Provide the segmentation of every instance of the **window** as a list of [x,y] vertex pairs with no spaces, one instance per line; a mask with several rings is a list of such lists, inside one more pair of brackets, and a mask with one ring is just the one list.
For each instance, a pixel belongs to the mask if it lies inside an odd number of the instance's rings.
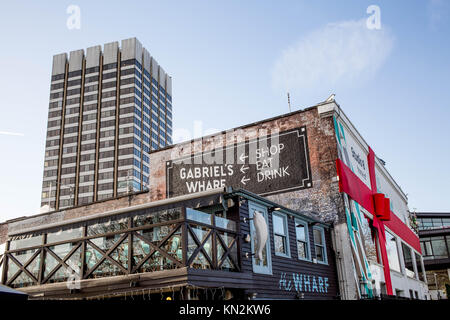
[[[265,246],[262,251],[262,259],[257,259],[253,254],[252,258],[253,266],[253,272],[258,273],[268,274],[272,274],[271,258],[270,245],[270,239],[268,239]],[[262,214],[266,221],[267,226],[268,224],[268,215],[266,207],[249,201],[249,218],[252,219],[256,211]],[[254,220],[250,220],[251,245],[251,251],[254,255],[256,249],[256,232],[253,221]]]
[[286,215],[278,213],[273,213],[272,218],[273,222],[274,244],[275,250],[275,254],[281,256],[290,257],[289,243],[288,236],[288,230],[287,219]]
[[[363,215],[359,221],[359,225],[362,227],[360,229],[362,241],[367,259],[369,262],[378,263],[379,259],[378,260],[378,255],[376,247],[376,243],[374,241],[372,236],[372,232],[368,222],[365,216],[364,217]],[[364,214],[362,208],[360,213]]]
[[394,270],[398,272],[401,272],[400,267],[399,256],[397,246],[396,239],[393,235],[386,231],[385,233],[386,237],[386,247],[389,265],[390,269]]
[[314,242],[316,257],[318,263],[327,264],[327,258],[325,240],[325,236],[324,229],[321,227],[313,227]]
[[412,257],[411,250],[408,246],[403,243],[402,244],[402,249],[405,267],[406,275],[409,277],[413,278],[415,277],[415,273],[414,271]]
[[301,221],[296,219],[295,221],[296,231],[297,250],[298,254],[298,259],[305,260],[310,260],[309,245],[309,236],[308,232],[307,223]]
[[403,297],[404,295],[404,291],[399,289],[395,289],[395,295],[398,297]]
[[440,259],[447,258],[448,256],[448,254],[444,237],[442,236],[440,237],[433,237],[431,238],[431,242],[433,253],[435,259]]
[[447,245],[444,236],[436,236],[438,237],[422,238],[421,241],[421,246],[422,252],[426,260],[427,259],[446,259],[449,255],[447,247],[449,242],[449,238],[447,238]]

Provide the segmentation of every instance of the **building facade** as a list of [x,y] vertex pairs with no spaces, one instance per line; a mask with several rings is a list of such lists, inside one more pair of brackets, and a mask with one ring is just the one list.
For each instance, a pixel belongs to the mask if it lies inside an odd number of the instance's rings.
[[448,295],[450,290],[450,213],[422,212],[416,212],[420,240],[425,266],[428,285],[432,299],[448,299]]
[[41,206],[49,205],[51,211],[114,197],[130,190],[137,191],[145,189],[149,182],[149,152],[172,143],[172,79],[136,38],[122,40],[120,48],[118,42],[106,43],[104,47],[98,46],[55,55],[53,61],[50,96],[41,202]]
[[414,299],[428,299],[428,294],[419,239],[410,226],[406,195],[388,172],[383,163],[374,153],[336,102],[333,100],[299,111],[247,125],[224,132],[168,147],[150,154],[150,161],[155,164],[150,175],[150,196],[152,201],[164,199],[216,187],[231,186],[248,190],[289,208],[299,211],[333,225],[334,245],[340,288],[340,294],[343,299],[358,299],[391,296]]
[[[331,243],[330,225],[281,206],[267,199],[243,190],[220,190],[216,189],[149,203],[147,193],[135,194],[116,199],[8,222],[8,239],[0,263],[2,283],[27,293],[31,299],[86,299],[131,297],[135,299],[159,299],[167,297],[178,299],[210,300],[243,299],[337,299],[339,295],[335,260]],[[266,223],[268,236],[260,258],[254,257],[257,245],[255,216],[260,214]]]
[[[171,233],[151,244],[137,231],[174,224],[172,220],[159,222],[159,212],[149,225],[134,227],[135,215],[145,214],[140,209],[202,197],[210,193],[221,195],[230,211],[225,214],[214,199],[181,206],[211,214],[205,218],[201,213],[189,217],[186,209],[178,222],[202,227],[193,239],[183,238],[186,252],[182,251],[179,264],[186,268],[175,271],[176,281],[168,280],[153,267],[138,273],[136,277],[163,290],[172,291],[177,281],[195,280],[191,285],[220,289],[219,283],[227,283],[227,279],[219,274],[197,273],[192,263],[217,268],[238,265],[239,270],[230,279],[227,289],[240,288],[241,281],[248,290],[242,291],[254,298],[319,298],[362,299],[379,297],[425,299],[429,297],[419,239],[410,224],[407,197],[337,103],[333,100],[320,103],[312,107],[239,127],[231,130],[181,143],[150,152],[149,159],[152,166],[149,177],[149,190],[143,193],[6,222],[0,226],[0,242],[4,244],[2,281],[8,285],[25,287],[26,292],[39,295],[54,286],[66,293],[65,285],[48,283],[59,267],[70,267],[71,255],[81,250],[80,282],[81,290],[71,292],[87,294],[92,290],[99,294],[106,292],[96,284],[101,284],[111,290],[117,287],[106,285],[115,281],[116,270],[131,274],[148,261],[155,252],[159,252],[158,265],[171,265],[171,247],[165,242],[175,234]],[[230,255],[232,247],[225,248],[217,234],[232,233],[229,222],[220,218],[239,221],[238,259],[218,259],[217,252],[224,249]],[[84,247],[73,247],[58,258],[53,246],[70,242],[49,242],[49,234],[62,235],[65,224],[80,228],[74,242]],[[269,239],[260,253],[254,238],[262,235],[254,229],[256,210],[266,219]],[[152,249],[134,263],[132,243],[143,240]],[[19,248],[10,246],[36,236],[41,236],[35,244]],[[45,257],[49,254],[59,262],[46,273]],[[129,210],[134,212],[118,225],[109,218],[114,214],[118,219]],[[108,229],[99,233],[88,234],[90,223]],[[130,288],[130,277],[118,281],[117,288]],[[97,273],[109,278],[92,285],[92,279]],[[20,261],[16,257],[20,252],[29,254]],[[211,251],[215,240],[223,245]],[[332,285],[325,291],[325,277]],[[99,259],[88,265],[94,254]],[[101,265],[104,271],[95,272]],[[257,258],[258,251],[264,258]],[[240,294],[232,290],[232,295]]]

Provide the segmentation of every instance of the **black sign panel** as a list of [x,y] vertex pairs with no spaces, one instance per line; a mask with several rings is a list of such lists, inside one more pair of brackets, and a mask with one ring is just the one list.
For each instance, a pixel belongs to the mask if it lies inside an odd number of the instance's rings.
[[241,188],[260,195],[267,195],[312,187],[312,182],[305,126],[295,129],[274,134],[218,149],[201,153],[185,158],[167,161],[166,168],[167,197],[171,197],[223,187]]

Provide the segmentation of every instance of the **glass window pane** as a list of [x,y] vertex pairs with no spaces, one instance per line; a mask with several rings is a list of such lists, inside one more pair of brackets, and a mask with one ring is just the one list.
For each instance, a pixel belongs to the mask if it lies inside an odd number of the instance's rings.
[[88,229],[87,232],[88,236],[104,234],[121,230],[127,229],[128,227],[128,218],[119,218],[121,219],[114,218],[116,219],[112,218],[111,219],[105,222],[98,223],[94,223],[90,225],[88,225]]
[[218,231],[217,234],[219,234],[221,238],[228,247],[230,247],[233,240],[234,240],[235,236],[230,233],[227,233]]
[[324,250],[322,246],[317,246],[316,244],[315,249],[316,253],[316,257],[317,261],[324,262],[324,258],[325,258],[324,254]]
[[387,231],[385,232],[386,236],[386,247],[388,258],[389,265],[390,269],[400,272],[401,272],[400,267],[399,258],[396,241],[395,237]]
[[274,214],[273,217],[273,224],[274,232],[277,234],[281,235],[285,235],[284,220],[281,216]]
[[447,247],[450,251],[450,236],[446,236]]
[[205,257],[201,250],[200,250],[191,264],[191,267],[197,269],[210,269],[211,267],[208,261]]
[[286,254],[285,237],[277,235],[274,235],[275,252],[279,253]]
[[215,222],[216,226],[221,228],[229,230],[236,231],[236,222],[233,221],[228,219],[216,216],[215,217]]
[[75,250],[73,254],[71,255],[69,259],[66,260],[66,263],[72,270],[78,274],[82,273],[81,272],[81,266],[82,262],[81,251],[82,253],[81,245],[79,248]]
[[118,262],[126,269],[128,268],[128,238],[125,239],[125,240],[120,243],[116,249],[111,253],[111,257]]
[[365,249],[366,256],[369,262],[377,263],[378,261],[376,246],[375,242],[373,241],[372,232],[370,228],[369,224],[366,218],[364,217],[360,218],[361,232],[363,245]]
[[[59,245],[55,246],[52,246],[48,247],[51,251],[57,255],[60,259],[64,259],[67,254],[71,251],[74,245],[73,243],[66,243],[64,244]],[[47,254],[48,257],[51,254]]]
[[166,222],[179,219],[181,218],[181,208],[173,208],[169,209],[163,210],[142,214],[133,217],[134,226],[136,227],[153,224]]
[[13,288],[18,288],[30,286],[35,284],[31,277],[29,277],[26,273],[22,272],[21,272],[19,276],[12,282],[10,286]]
[[412,258],[411,250],[408,246],[403,243],[402,244],[402,248],[404,260],[405,265],[406,275],[412,278],[416,277],[415,276]]
[[442,222],[441,218],[433,218],[432,221],[433,223],[433,227],[440,227],[442,226]]
[[432,219],[428,218],[424,218],[423,220],[422,218],[422,225],[423,229],[428,229],[433,227]]
[[101,259],[103,256],[99,251],[94,248],[89,244],[86,245],[85,261],[87,268],[90,269],[96,265]]
[[424,281],[423,271],[422,267],[421,258],[419,254],[415,253],[416,267],[417,265],[418,275],[420,280],[423,281]]
[[161,254],[159,251],[156,251],[142,266],[139,270],[139,272],[149,272],[166,270],[178,268],[174,261],[163,256]]
[[40,263],[41,259],[41,254],[38,254],[33,260],[27,267],[26,269],[37,279],[39,278]]
[[170,255],[179,261],[182,261],[182,246],[181,229],[179,229],[160,247],[164,250]]
[[314,242],[317,246],[317,244],[323,245],[322,236],[321,230],[317,229],[315,229],[313,230],[314,238]]
[[134,264],[137,265],[144,257],[150,253],[151,249],[149,244],[143,241],[137,237],[133,235],[133,254]]
[[444,237],[440,237],[438,238],[432,238],[431,245],[432,245],[433,253],[434,257],[438,259],[440,258],[444,258],[448,257],[448,254],[445,242]]
[[431,248],[431,243],[432,242],[428,241],[426,243],[425,241],[426,256],[431,256],[433,255],[432,246]]
[[210,230],[209,228],[203,226],[199,226],[191,225],[191,227],[200,243],[202,243]]
[[68,280],[68,279],[70,275],[70,271],[66,268],[62,266],[60,266],[56,272],[51,276],[47,282],[48,283],[64,282],[64,281]]
[[195,221],[206,224],[211,224],[211,214],[202,212],[200,211],[189,208],[186,208],[186,213],[187,219]]
[[83,227],[79,227],[79,228],[70,229],[66,230],[60,230],[53,232],[47,234],[47,243],[51,243],[69,240],[75,239],[83,237]]
[[13,256],[19,261],[22,266],[26,264],[29,260],[35,253],[38,250],[36,249],[29,249],[31,250],[26,250],[18,252],[12,253]]
[[110,261],[110,260],[106,259],[100,264],[90,276],[90,278],[108,277],[112,276],[123,275],[124,273],[121,269]]
[[116,244],[123,235],[124,234],[116,234],[116,235],[91,239],[89,240],[102,250],[106,252]]
[[306,243],[301,241],[297,241],[297,245],[298,257],[301,259],[307,259],[307,248]]
[[8,259],[7,277],[8,282],[17,272],[18,272],[20,268],[19,267],[12,259]]
[[303,225],[297,223],[296,228],[296,234],[297,240],[305,242],[306,240],[306,227]]
[[9,250],[13,250],[37,246],[41,245],[42,243],[43,236],[41,235],[24,235],[26,236],[21,236],[13,237],[11,241],[10,242]]

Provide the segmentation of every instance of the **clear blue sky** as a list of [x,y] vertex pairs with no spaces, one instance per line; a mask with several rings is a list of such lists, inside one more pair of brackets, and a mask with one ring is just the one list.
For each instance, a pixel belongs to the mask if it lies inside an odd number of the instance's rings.
[[[136,36],[173,78],[174,127],[193,131],[195,121],[203,122],[203,129],[227,129],[287,112],[286,90],[290,90],[293,109],[302,109],[325,99],[334,92],[337,101],[380,158],[386,161],[388,170],[408,195],[410,208],[422,211],[450,211],[450,100],[448,96],[450,85],[450,1],[255,1],[71,1],[9,1],[3,4],[0,13],[1,47],[0,54],[0,147],[0,221],[39,212],[52,55]],[[372,4],[378,5],[381,13],[381,30],[362,30],[361,25],[368,16],[365,9]],[[73,3],[81,8],[81,29],[67,29],[67,7]]]

